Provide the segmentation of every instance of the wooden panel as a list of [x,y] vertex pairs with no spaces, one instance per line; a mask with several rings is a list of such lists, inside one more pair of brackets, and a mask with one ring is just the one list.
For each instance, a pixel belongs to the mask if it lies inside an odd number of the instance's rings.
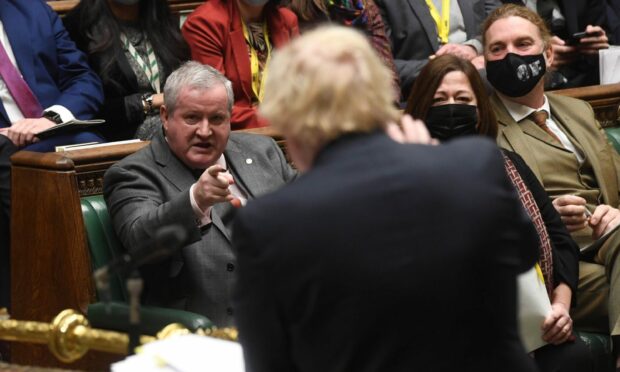
[[609,127],[618,126],[620,122],[618,121],[620,104],[620,84],[610,84],[606,85],[601,85],[584,87],[559,90],[552,92],[555,93],[588,101],[593,108],[597,118],[603,127]]
[[[12,157],[11,274],[12,317],[16,319],[50,322],[61,310],[69,308],[85,312],[88,304],[95,301],[96,295],[91,275],[91,264],[79,200],[81,196],[101,193],[103,172],[113,163],[147,145],[143,142],[132,144],[74,151],[63,153],[48,153],[18,152]],[[42,366],[67,367],[53,357],[46,347],[29,344],[13,343],[11,347],[11,359],[12,363]],[[69,367],[87,370],[107,370],[111,361],[120,360],[122,356],[92,352]]]

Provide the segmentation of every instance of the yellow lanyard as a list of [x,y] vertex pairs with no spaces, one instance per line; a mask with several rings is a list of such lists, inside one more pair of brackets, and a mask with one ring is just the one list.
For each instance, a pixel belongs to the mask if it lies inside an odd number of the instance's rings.
[[244,37],[250,47],[250,57],[252,81],[252,89],[259,102],[262,102],[264,94],[264,82],[267,76],[269,63],[271,54],[271,46],[269,40],[267,26],[266,22],[263,23],[263,32],[264,38],[267,48],[267,57],[262,74],[260,71],[259,61],[257,53],[249,38],[249,33],[245,23],[242,20],[243,31]]
[[442,0],[442,7],[441,18],[439,13],[432,0],[426,0],[426,3],[429,8],[431,15],[437,26],[437,30],[439,39],[442,44],[448,44],[448,39],[450,27],[450,0]]
[[535,270],[537,274],[540,281],[544,284],[545,282],[543,274],[540,266],[539,263],[536,263],[535,266]]

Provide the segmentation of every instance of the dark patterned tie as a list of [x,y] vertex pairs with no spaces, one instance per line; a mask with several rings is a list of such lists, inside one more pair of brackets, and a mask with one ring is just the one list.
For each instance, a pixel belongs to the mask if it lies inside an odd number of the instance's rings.
[[3,45],[0,42],[0,74],[16,104],[25,118],[37,118],[41,117],[43,110],[38,100],[31,90],[26,82],[22,77],[9,58]]
[[548,118],[548,114],[545,110],[536,111],[529,115],[529,118],[554,139],[558,144],[562,143],[557,135],[547,126],[546,122]]

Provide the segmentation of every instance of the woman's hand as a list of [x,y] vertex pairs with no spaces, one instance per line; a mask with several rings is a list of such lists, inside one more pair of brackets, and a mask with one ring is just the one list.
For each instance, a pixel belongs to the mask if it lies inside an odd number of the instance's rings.
[[424,123],[420,120],[413,119],[409,114],[404,114],[401,120],[400,126],[397,124],[392,122],[387,124],[385,130],[389,137],[395,141],[400,143],[417,144],[437,145],[438,141],[431,137]]
[[555,303],[551,305],[551,311],[544,321],[542,326],[543,336],[542,335],[543,340],[552,344],[557,345],[561,344],[569,340],[574,340],[575,336],[572,334],[573,326],[573,322],[566,307],[563,303]]

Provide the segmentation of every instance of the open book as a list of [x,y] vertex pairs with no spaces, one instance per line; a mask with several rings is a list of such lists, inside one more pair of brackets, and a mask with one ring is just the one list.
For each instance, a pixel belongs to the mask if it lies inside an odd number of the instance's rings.
[[74,119],[56,125],[52,127],[40,132],[36,134],[36,137],[40,139],[45,139],[55,135],[83,129],[103,124],[106,121],[102,119],[84,120]]

